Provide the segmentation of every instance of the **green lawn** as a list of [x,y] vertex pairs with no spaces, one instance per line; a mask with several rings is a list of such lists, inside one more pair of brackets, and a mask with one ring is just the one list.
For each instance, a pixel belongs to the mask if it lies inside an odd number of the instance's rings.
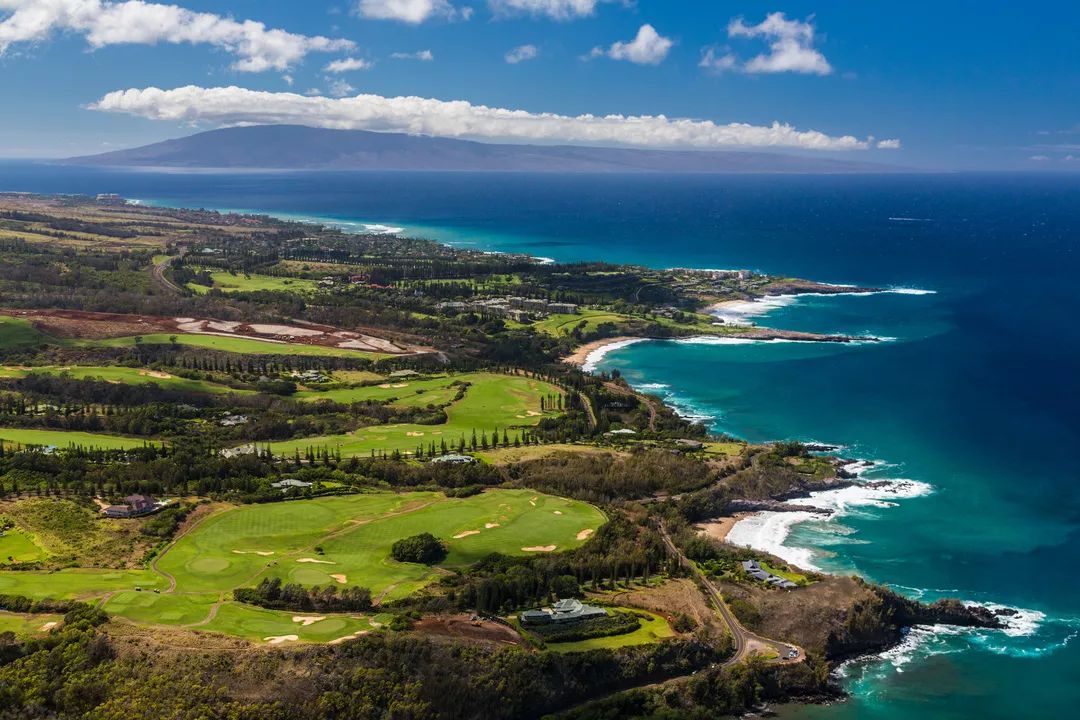
[[35,542],[32,536],[18,528],[14,528],[3,532],[0,536],[0,566],[12,563],[20,563],[35,562],[47,558],[47,552]]
[[27,637],[42,634],[47,632],[61,623],[63,619],[62,615],[44,614],[25,614],[0,611],[0,633],[12,632],[21,637]]
[[482,374],[444,376],[416,380],[406,379],[388,379],[377,384],[336,387],[325,390],[309,390],[296,393],[293,397],[304,401],[329,400],[340,403],[351,403],[369,401],[387,402],[392,400],[394,405],[405,407],[424,407],[429,404],[442,405],[452,400],[459,388],[455,383],[465,382],[492,377]]
[[46,341],[46,337],[32,326],[30,322],[26,319],[0,315],[0,348],[6,348],[41,343]]
[[[389,556],[394,540],[429,531],[447,542],[450,552],[444,564],[449,567],[467,565],[496,550],[517,555],[533,552],[524,548],[570,549],[586,541],[577,537],[584,529],[596,530],[606,519],[599,510],[586,504],[522,490],[498,490],[459,500],[436,493],[378,493],[239,507],[227,510],[203,522],[159,559],[157,568],[176,577],[178,590],[185,592],[223,592],[256,583],[264,575],[310,586],[332,583],[368,586],[376,598],[393,599],[407,595],[434,579],[439,572],[426,566],[393,561]],[[314,546],[322,546],[323,554],[317,554]]]
[[250,275],[240,274],[233,274],[223,271],[212,271],[213,286],[190,283],[186,286],[198,294],[204,294],[215,288],[225,293],[264,291],[270,291],[289,292],[301,294],[312,294],[319,289],[317,282],[313,280],[254,274]]
[[576,314],[553,314],[533,325],[536,330],[556,337],[567,336],[584,320],[583,332],[587,333],[595,330],[600,324],[608,322],[618,325],[623,324],[632,319],[629,315],[593,310],[583,310]]
[[128,449],[142,447],[147,444],[161,444],[153,439],[120,436],[100,433],[89,433],[73,431],[36,429],[0,428],[0,441],[7,445],[19,445],[54,446],[58,448],[66,448],[73,445],[86,448],[107,449]]
[[[342,348],[279,342],[243,337],[229,337],[214,335],[180,333],[171,335],[167,334],[151,334],[140,336],[143,344],[169,344],[174,336],[178,344],[205,348],[229,352],[260,355],[272,354],[380,359],[391,355]],[[95,347],[127,347],[135,345],[135,336],[129,337],[75,341],[75,345]]]
[[163,588],[168,585],[161,576],[148,570],[73,569],[52,572],[22,571],[0,571],[0,594],[13,594],[39,599],[45,598],[60,599],[93,599],[114,591],[131,590],[137,587],[148,588]]
[[637,608],[614,608],[619,610],[628,611],[643,616],[647,616],[647,619],[642,619],[639,629],[631,633],[571,642],[553,643],[547,643],[548,649],[561,653],[578,652],[599,649],[612,649],[629,646],[655,643],[675,635],[674,631],[663,617]]
[[75,379],[93,379],[111,382],[137,385],[147,383],[151,383],[165,388],[183,391],[217,394],[235,393],[240,394],[254,394],[249,390],[235,390],[225,385],[209,381],[188,379],[172,375],[165,371],[157,371],[141,368],[132,368],[116,366],[42,366],[40,367],[0,367],[0,377],[15,378],[23,377],[32,373],[54,375],[65,375]]
[[[399,451],[411,454],[419,444],[427,447],[432,441],[439,447],[442,440],[454,446],[463,435],[468,443],[474,429],[478,436],[485,431],[490,435],[495,428],[509,430],[512,438],[514,428],[535,426],[541,418],[540,401],[544,395],[559,395],[562,391],[552,385],[533,379],[520,376],[479,373],[457,377],[472,383],[463,399],[446,409],[448,422],[438,425],[394,424],[365,427],[351,433],[298,439],[271,444],[272,451],[279,455],[291,455],[297,451],[304,453],[308,448],[338,450],[344,456],[368,454],[372,451]],[[390,392],[404,393],[410,388],[391,388]],[[387,392],[382,387],[375,391]]]
[[[286,638],[285,643],[294,641],[289,636],[296,636],[296,640],[303,642],[328,642],[353,636],[357,633],[370,631],[376,628],[371,619],[359,614],[342,615],[338,614],[303,613],[269,610],[232,602],[228,602],[221,605],[215,618],[198,629],[246,638],[250,640],[268,642],[274,638]],[[304,625],[305,617],[310,624]]]

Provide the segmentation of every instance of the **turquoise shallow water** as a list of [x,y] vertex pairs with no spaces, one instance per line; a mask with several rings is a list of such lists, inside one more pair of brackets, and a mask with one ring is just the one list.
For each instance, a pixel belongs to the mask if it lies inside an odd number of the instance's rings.
[[830,522],[794,524],[779,518],[748,532],[748,539],[834,572],[854,571],[925,600],[945,595],[1024,608],[1024,622],[1010,633],[915,631],[905,645],[881,658],[850,664],[840,674],[853,699],[831,708],[785,708],[785,717],[956,718],[1073,717],[1080,702],[1080,668],[1074,636],[1080,629],[1080,465],[1080,385],[1079,381],[1080,178],[977,176],[849,177],[663,177],[304,173],[267,175],[198,175],[139,173],[0,164],[0,188],[52,192],[113,192],[170,204],[247,209],[401,227],[413,234],[489,250],[525,252],[566,261],[601,259],[663,267],[746,267],[834,282],[932,290],[935,294],[811,297],[778,307],[756,321],[788,328],[882,336],[892,340],[858,345],[641,343],[613,352],[601,362],[720,430],[752,440],[795,438],[841,444],[849,456],[882,461],[867,477],[905,479],[896,493],[852,494],[815,499],[837,513]]

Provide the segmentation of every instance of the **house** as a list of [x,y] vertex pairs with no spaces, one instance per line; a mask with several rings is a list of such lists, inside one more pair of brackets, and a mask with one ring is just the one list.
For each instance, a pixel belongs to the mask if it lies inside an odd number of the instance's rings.
[[797,587],[796,583],[772,574],[764,570],[756,560],[742,561],[743,568],[752,578],[766,583],[770,585],[784,589],[793,589]]
[[558,302],[554,302],[549,304],[547,309],[554,314],[578,314],[578,306],[572,303]]
[[619,428],[621,429],[612,430],[604,434],[607,436],[632,436],[637,434],[635,430],[628,428]]
[[675,440],[675,444],[681,449],[689,451],[696,451],[704,448],[704,443],[696,440],[683,438]]
[[289,478],[271,483],[272,488],[280,489],[284,492],[292,488],[308,488],[313,486],[313,483]]
[[471,464],[476,462],[476,459],[470,456],[459,454],[448,454],[432,458],[430,462],[435,463],[456,464]]
[[607,612],[601,608],[584,604],[578,599],[564,599],[558,601],[550,608],[524,611],[519,616],[519,620],[524,624],[572,623],[591,618],[606,616]]
[[245,424],[248,422],[248,417],[243,415],[226,415],[218,421],[219,425],[226,427],[232,427]]
[[165,503],[158,502],[150,496],[139,494],[135,494],[124,498],[126,504],[120,505],[108,505],[101,510],[102,514],[110,518],[132,518],[153,513],[164,507]]
[[407,369],[397,370],[389,373],[388,377],[393,378],[415,377],[419,375],[418,371]]

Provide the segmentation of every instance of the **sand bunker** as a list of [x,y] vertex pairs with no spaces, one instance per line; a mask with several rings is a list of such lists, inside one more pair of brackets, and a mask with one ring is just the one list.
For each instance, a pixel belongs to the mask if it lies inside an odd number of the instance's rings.
[[541,412],[532,410],[528,410],[530,411],[527,411],[528,416],[532,417],[541,416],[542,414]]
[[56,627],[59,623],[55,621],[51,621],[44,624],[38,629],[43,632],[48,631]]
[[501,525],[498,523],[486,523],[485,525],[485,529],[491,529],[499,527]]
[[326,616],[293,616],[291,621],[301,623],[305,627],[309,626],[315,623],[326,619]]
[[424,436],[425,433],[421,432],[410,431],[405,434],[410,437],[420,437]]
[[235,554],[245,555],[248,554],[253,554],[261,556],[271,556],[275,553],[272,551],[251,551],[235,550],[235,549],[231,551]]
[[264,637],[264,640],[270,644],[275,645],[291,641],[298,641],[299,639],[298,635],[292,634],[287,635]]
[[388,383],[384,383],[377,386],[381,389],[391,389],[392,385]]
[[577,532],[576,539],[579,540],[584,540],[590,537],[594,533],[594,529],[588,528],[590,529],[584,529],[578,533]]
[[294,327],[285,325],[267,324],[249,324],[250,329],[258,334],[279,335],[294,337],[307,337],[320,336],[326,334],[321,330]]
[[140,376],[146,376],[155,378],[160,379],[170,379],[174,377],[167,373],[158,371],[146,370],[140,370],[139,373]]
[[332,561],[320,560],[320,559],[305,557],[297,560],[298,563],[305,563],[328,564],[337,564]]
[[344,574],[331,574],[330,577],[337,581],[340,584],[347,584],[347,576]]
[[480,530],[470,530],[468,531],[464,531],[453,536],[453,539],[459,539],[467,537],[473,535],[480,534]]
[[555,550],[557,546],[555,545],[545,545],[547,546],[542,546],[522,547],[521,550],[527,552],[551,552]]
[[561,511],[555,510],[557,511],[553,511],[553,514],[557,515],[561,515],[563,514],[562,511]]
[[539,496],[535,496],[529,501],[530,505],[535,506]]
[[408,387],[408,383],[401,383],[397,384],[394,384],[390,387],[397,389]]
[[329,641],[328,644],[333,645],[339,644],[348,640],[361,636],[368,634],[370,631],[366,630],[362,630],[355,633],[348,635]]

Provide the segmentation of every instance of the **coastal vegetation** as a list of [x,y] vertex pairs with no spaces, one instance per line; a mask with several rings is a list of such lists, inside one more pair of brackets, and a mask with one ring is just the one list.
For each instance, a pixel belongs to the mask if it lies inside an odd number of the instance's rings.
[[[706,717],[748,710],[767,700],[836,697],[828,670],[847,657],[888,647],[914,622],[1000,627],[1002,617],[951,602],[926,606],[859,580],[820,575],[709,536],[702,525],[743,511],[796,509],[801,495],[855,483],[839,456],[796,443],[756,445],[710,434],[618,376],[586,373],[562,359],[594,340],[726,334],[734,337],[848,340],[723,323],[706,311],[714,302],[754,300],[776,292],[830,292],[833,286],[742,271],[658,270],[605,263],[551,264],[520,255],[492,255],[404,237],[360,234],[264,217],[97,202],[89,198],[0,195],[0,708],[14,717],[120,717],[132,707],[149,718],[467,717],[465,708],[488,707],[496,717]],[[520,612],[574,597],[609,609],[605,618],[540,629],[514,624]],[[107,517],[143,496],[154,499],[146,515]],[[743,561],[796,586],[784,588],[748,576]]]

